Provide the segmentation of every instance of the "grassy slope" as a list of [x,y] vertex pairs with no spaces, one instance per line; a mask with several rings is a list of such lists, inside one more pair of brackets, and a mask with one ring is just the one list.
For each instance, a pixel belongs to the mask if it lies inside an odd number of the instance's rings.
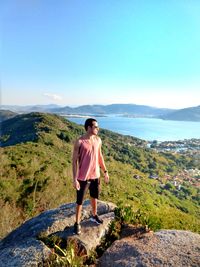
[[[75,193],[72,185],[71,158],[73,145],[73,141],[84,132],[82,127],[68,121],[58,116],[38,113],[33,113],[26,115],[20,115],[16,118],[5,121],[2,126],[3,130],[2,143],[1,153],[2,165],[0,187],[0,206],[1,230],[0,235],[3,236],[25,220],[24,219],[34,216],[43,210],[56,207],[65,202],[70,202],[75,200]],[[148,179],[149,173],[155,172],[161,175],[167,171],[176,170],[177,164],[181,167],[190,163],[190,159],[185,159],[181,161],[178,156],[169,157],[144,149],[144,141],[135,138],[127,137],[104,130],[102,130],[100,134],[103,141],[103,150],[110,175],[111,180],[108,186],[102,183],[101,199],[111,201],[117,203],[121,201],[123,205],[130,204],[134,210],[140,209],[148,221],[152,222],[162,228],[167,228],[190,229],[197,232],[200,227],[197,201],[191,199],[197,193],[194,189],[191,196],[176,197],[174,192],[160,188],[159,182]],[[133,175],[139,175],[141,179],[134,179]]]

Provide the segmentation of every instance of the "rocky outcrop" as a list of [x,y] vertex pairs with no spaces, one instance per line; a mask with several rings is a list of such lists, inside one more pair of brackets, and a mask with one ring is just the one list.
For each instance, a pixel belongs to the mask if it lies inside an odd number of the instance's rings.
[[193,233],[189,231],[175,230],[162,230],[155,233],[151,232],[140,235],[141,234],[137,235],[133,230],[131,235],[131,226],[128,227],[128,234],[124,234],[123,238],[114,242],[111,247],[107,249],[107,250],[99,260],[98,267],[136,267],[140,266],[151,267],[162,266],[181,267],[185,266],[190,267],[195,267],[200,266],[200,235]]
[[[51,237],[55,236],[67,241],[73,241],[81,251],[80,255],[87,255],[97,247],[107,232],[111,221],[114,219],[114,211],[115,205],[107,202],[98,201],[98,213],[105,222],[101,225],[97,225],[89,220],[90,216],[90,201],[85,201],[83,208],[82,220],[81,224],[82,228],[81,236],[73,235],[73,226],[75,219],[75,203],[66,204],[56,209],[46,211],[34,218],[27,221],[18,228],[9,234],[7,237],[0,241],[0,267],[21,267],[48,266],[43,264],[47,262],[52,253],[51,249],[44,244],[39,236]],[[128,225],[122,228],[120,239],[116,241],[108,248],[97,262],[97,267],[140,267],[173,266],[180,267],[184,266],[191,267],[195,267],[200,266],[200,235],[189,231],[173,230],[161,230],[155,233],[146,231],[145,227],[137,228],[132,225]]]
[[73,226],[75,219],[75,203],[66,204],[56,209],[46,211],[35,217],[27,221],[18,228],[12,232],[0,242],[0,267],[24,267],[22,266],[30,267],[37,266],[49,258],[51,251],[42,241],[37,238],[42,234],[46,236],[53,235],[57,235],[66,239],[70,238],[77,239],[77,242],[81,243],[86,255],[91,250],[95,249],[98,244],[100,244],[101,239],[107,231],[110,223],[114,218],[114,211],[115,205],[107,202],[98,201],[98,213],[104,221],[103,225],[98,226],[89,221],[90,213],[90,204],[88,200],[83,204],[82,224],[82,234],[79,236],[73,236]]

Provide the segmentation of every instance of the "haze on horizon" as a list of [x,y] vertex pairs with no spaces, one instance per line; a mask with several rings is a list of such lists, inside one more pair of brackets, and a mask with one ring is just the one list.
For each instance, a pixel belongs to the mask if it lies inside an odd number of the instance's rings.
[[200,37],[199,33],[200,25],[200,1],[193,0],[161,1],[155,0],[127,1],[106,0],[98,1],[87,0],[83,1],[78,0],[70,1],[62,0],[58,2],[51,0],[46,1],[4,0],[0,4],[2,25],[0,31],[2,56],[1,69],[1,101],[3,105],[43,105],[55,103],[61,106],[77,106],[89,104],[99,104],[128,103],[168,108],[182,108],[200,105]]

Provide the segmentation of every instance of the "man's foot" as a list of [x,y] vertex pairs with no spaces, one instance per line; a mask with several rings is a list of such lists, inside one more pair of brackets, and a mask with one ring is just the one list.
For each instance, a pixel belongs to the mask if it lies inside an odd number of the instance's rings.
[[74,225],[74,229],[73,233],[79,235],[81,234],[81,228],[80,224],[76,223]]
[[98,224],[103,224],[103,220],[98,217],[100,216],[96,215],[94,216],[92,216],[90,220],[93,222],[97,223]]

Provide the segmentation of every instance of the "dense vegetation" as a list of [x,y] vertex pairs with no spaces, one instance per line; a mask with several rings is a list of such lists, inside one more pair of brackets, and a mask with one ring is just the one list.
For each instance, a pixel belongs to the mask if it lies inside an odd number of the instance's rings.
[[[1,137],[1,170],[0,193],[0,211],[1,225],[0,236],[2,237],[25,220],[47,209],[53,208],[65,202],[73,202],[75,198],[75,193],[72,186],[71,158],[74,140],[84,132],[83,127],[70,122],[59,116],[39,113],[31,113],[17,116],[1,123],[2,132]],[[160,183],[165,183],[164,174],[174,174],[181,169],[195,167],[191,158],[178,155],[156,153],[146,147],[145,141],[135,138],[118,134],[102,129],[100,135],[103,141],[103,151],[110,176],[110,185],[102,184],[101,199],[114,202],[125,208],[128,204],[136,216],[142,216],[143,220],[154,229],[163,228],[189,229],[197,232],[200,228],[199,200],[197,189],[186,185],[179,191],[169,183],[163,187]],[[158,174],[161,181],[149,179],[150,174]]]

